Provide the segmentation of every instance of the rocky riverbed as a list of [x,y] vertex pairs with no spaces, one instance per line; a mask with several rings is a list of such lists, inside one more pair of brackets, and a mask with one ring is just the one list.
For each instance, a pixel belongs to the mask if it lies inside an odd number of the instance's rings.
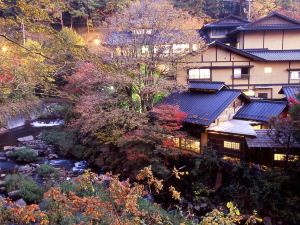
[[[87,167],[87,163],[84,161],[77,161],[59,156],[58,151],[55,146],[49,145],[40,139],[38,134],[45,128],[63,124],[64,121],[56,120],[54,121],[41,122],[35,121],[23,127],[8,131],[4,134],[0,135],[0,196],[9,197],[21,206],[27,203],[21,197],[20,190],[7,190],[7,182],[6,178],[12,174],[18,174],[22,177],[28,177],[42,186],[50,182],[53,184],[71,179],[84,171]],[[55,176],[42,177],[38,173],[39,168],[44,167],[47,165],[56,170]]]

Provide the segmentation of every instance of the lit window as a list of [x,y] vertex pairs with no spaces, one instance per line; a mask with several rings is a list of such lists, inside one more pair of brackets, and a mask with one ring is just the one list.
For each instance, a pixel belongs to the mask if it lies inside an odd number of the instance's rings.
[[[283,161],[285,160],[287,155],[285,154],[274,154],[274,160],[277,161]],[[298,160],[299,160],[299,156],[294,155],[290,155],[287,157],[289,157],[288,161],[293,161],[291,162]]]
[[201,148],[200,145],[200,141],[195,139],[184,138],[180,138],[169,136],[168,139],[173,141],[172,142],[173,147],[178,148],[184,150],[192,151],[193,152],[200,153]]
[[189,44],[174,44],[173,47],[173,52],[176,53],[181,53],[187,50],[189,50],[189,46],[190,48]]
[[149,52],[149,47],[147,46],[142,46],[142,50],[141,48],[142,54],[145,54]]
[[195,51],[199,50],[198,49],[198,45],[197,44],[193,44],[192,46],[192,50]]
[[254,130],[258,130],[262,129],[262,125],[258,125],[260,124],[256,125],[251,125]]
[[265,73],[268,74],[272,73],[272,68],[270,67],[265,67],[264,70]]
[[236,142],[224,141],[224,148],[232,149],[236,150],[240,150],[240,143]]
[[296,80],[300,79],[300,71],[291,71],[290,75],[290,79],[298,79]]
[[210,79],[210,69],[191,69],[188,71],[189,79]]

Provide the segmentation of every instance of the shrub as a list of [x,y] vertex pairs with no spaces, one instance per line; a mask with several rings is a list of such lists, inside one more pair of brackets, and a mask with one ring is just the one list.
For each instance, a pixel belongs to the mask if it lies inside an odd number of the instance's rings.
[[45,131],[41,133],[41,139],[47,143],[49,144],[58,146],[61,154],[63,155],[67,155],[71,149],[72,149],[75,144],[75,136],[74,132],[66,131],[62,131],[54,129],[53,130]]
[[22,176],[19,174],[11,174],[13,175],[8,175],[5,179],[5,185],[8,192],[14,191],[19,189],[21,193],[21,197],[27,202],[32,203],[37,203],[42,199],[43,195],[43,190],[32,178],[28,177]]
[[28,148],[21,148],[23,149],[16,150],[8,153],[8,157],[12,158],[17,161],[20,162],[33,162],[37,160],[38,158],[38,152],[32,149]]
[[79,159],[81,159],[84,157],[86,148],[83,146],[77,143],[77,138],[75,132],[71,131],[66,131],[54,129],[53,130],[43,131],[40,136],[42,140],[49,144],[54,145],[55,145],[59,148],[60,154],[64,156],[69,154]]
[[42,164],[39,168],[38,166],[37,172],[39,176],[44,177],[52,177],[57,178],[59,176],[59,172],[58,169],[52,166],[46,164]]

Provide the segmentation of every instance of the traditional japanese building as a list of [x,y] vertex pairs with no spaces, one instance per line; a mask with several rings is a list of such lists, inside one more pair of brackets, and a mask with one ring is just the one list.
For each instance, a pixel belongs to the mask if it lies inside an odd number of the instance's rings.
[[[176,75],[177,83],[185,84],[189,81],[212,81],[223,82],[231,88],[241,90],[249,96],[264,99],[283,98],[282,92],[278,93],[282,86],[295,85],[300,83],[300,41],[298,41],[300,34],[300,22],[277,13],[273,13],[268,16],[250,23],[232,16],[205,26],[202,31],[206,40],[214,42],[208,44],[208,48],[202,52],[189,54],[177,63]],[[223,33],[217,37],[216,33]],[[242,25],[238,26],[240,22]]]
[[[287,101],[252,100],[240,91],[231,89],[222,82],[201,82],[193,81],[189,83],[189,90],[185,92],[177,92],[170,95],[164,100],[164,104],[178,105],[181,111],[187,113],[187,117],[185,120],[185,128],[191,136],[180,138],[173,138],[176,147],[179,149],[196,153],[200,153],[205,149],[210,146],[217,150],[220,155],[262,164],[271,165],[276,165],[278,161],[282,161],[282,155],[285,147],[275,142],[275,141],[266,148],[266,144],[260,148],[256,147],[264,134],[260,131],[269,129],[269,120],[280,115],[285,116],[287,108]],[[300,154],[298,144],[295,142],[295,157]],[[256,145],[248,145],[248,143],[256,143]],[[258,149],[264,149],[258,154]],[[276,145],[281,147],[273,148]],[[274,154],[281,154],[280,156]]]

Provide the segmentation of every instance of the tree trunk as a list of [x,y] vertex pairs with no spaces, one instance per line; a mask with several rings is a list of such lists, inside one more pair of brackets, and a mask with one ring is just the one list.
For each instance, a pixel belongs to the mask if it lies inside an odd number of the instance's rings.
[[61,12],[60,16],[60,20],[61,28],[65,27],[64,26],[63,16],[63,12]]

